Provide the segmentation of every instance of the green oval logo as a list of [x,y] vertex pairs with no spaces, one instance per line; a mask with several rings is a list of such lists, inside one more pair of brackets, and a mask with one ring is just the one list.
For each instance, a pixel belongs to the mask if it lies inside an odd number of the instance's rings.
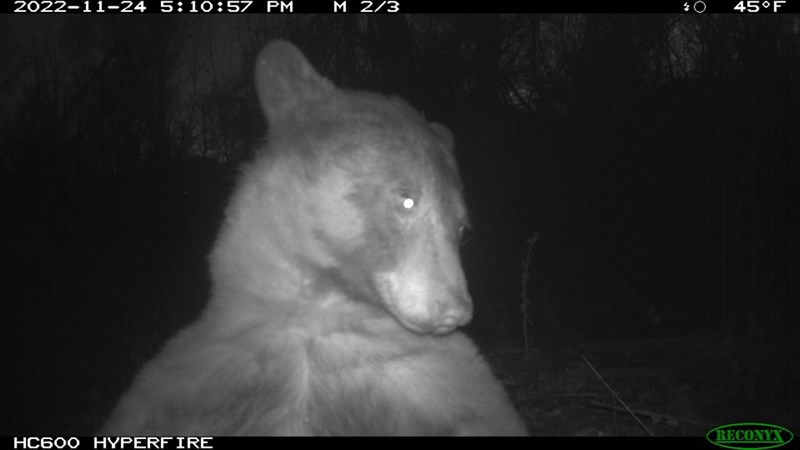
[[706,435],[707,440],[717,446],[736,450],[745,449],[751,450],[758,449],[770,449],[782,446],[788,444],[794,437],[792,433],[787,429],[783,427],[770,424],[760,423],[737,423],[719,426],[709,431]]

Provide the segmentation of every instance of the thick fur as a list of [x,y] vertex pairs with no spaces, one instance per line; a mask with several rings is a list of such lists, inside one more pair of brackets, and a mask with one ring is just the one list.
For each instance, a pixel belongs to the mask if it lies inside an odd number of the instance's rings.
[[429,123],[400,99],[338,89],[316,73],[294,45],[277,40],[262,49],[256,64],[256,88],[269,124],[269,140],[244,171],[226,213],[226,221],[210,258],[213,296],[202,318],[168,343],[159,356],[145,366],[100,433],[104,435],[484,435],[525,434],[525,428],[502,387],[469,339],[455,329],[471,320],[472,306],[458,255],[458,237],[467,220],[449,132],[442,126]]

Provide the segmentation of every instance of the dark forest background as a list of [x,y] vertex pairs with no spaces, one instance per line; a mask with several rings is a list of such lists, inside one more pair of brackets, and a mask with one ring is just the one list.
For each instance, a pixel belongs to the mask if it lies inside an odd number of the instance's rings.
[[[644,364],[662,374],[687,361],[697,365],[678,377],[717,386],[715,408],[698,402],[671,413],[717,426],[724,420],[772,421],[798,430],[800,239],[800,18],[793,15],[471,15],[85,16],[55,17],[0,16],[0,233],[2,373],[0,434],[89,434],[95,430],[136,371],[178,329],[199,315],[209,289],[205,261],[240,164],[268,130],[251,85],[254,55],[267,40],[281,36],[298,44],[318,70],[340,86],[404,96],[430,119],[453,129],[475,231],[461,251],[476,306],[476,318],[467,330],[483,348],[532,428],[543,434],[575,434],[578,421],[552,424],[551,396],[575,380],[544,369],[591,353],[598,342],[660,342],[664,352]],[[651,390],[673,398],[684,385],[665,384]],[[600,413],[582,408],[595,427]],[[634,359],[618,352],[613,365]]]

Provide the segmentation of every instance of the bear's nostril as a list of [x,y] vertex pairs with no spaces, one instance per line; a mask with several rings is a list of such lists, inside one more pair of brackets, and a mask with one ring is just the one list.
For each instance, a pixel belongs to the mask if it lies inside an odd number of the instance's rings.
[[447,304],[442,312],[438,325],[442,328],[446,328],[451,330],[457,327],[465,325],[471,321],[472,317],[472,307],[471,302],[466,302],[462,300],[452,301]]

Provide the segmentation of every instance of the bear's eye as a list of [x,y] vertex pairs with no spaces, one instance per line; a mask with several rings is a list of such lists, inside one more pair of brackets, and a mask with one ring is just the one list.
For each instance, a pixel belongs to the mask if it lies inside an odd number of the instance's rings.
[[414,192],[407,188],[401,188],[399,189],[395,189],[393,193],[397,207],[402,211],[410,212],[419,206],[420,196],[415,194]]

